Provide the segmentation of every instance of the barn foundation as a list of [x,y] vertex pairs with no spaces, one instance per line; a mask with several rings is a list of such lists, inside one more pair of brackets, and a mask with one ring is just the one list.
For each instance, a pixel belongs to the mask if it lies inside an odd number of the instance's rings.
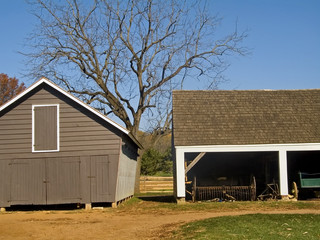
[[86,203],[85,206],[85,210],[91,210],[92,208],[92,204],[90,203]]
[[184,197],[180,197],[176,198],[176,200],[177,204],[181,204],[179,205],[184,204],[186,203],[186,202]]

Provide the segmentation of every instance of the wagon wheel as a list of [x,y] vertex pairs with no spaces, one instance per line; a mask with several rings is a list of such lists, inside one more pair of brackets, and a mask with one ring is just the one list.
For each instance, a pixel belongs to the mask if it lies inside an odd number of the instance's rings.
[[292,185],[292,193],[295,199],[298,199],[298,190],[296,182],[293,182]]

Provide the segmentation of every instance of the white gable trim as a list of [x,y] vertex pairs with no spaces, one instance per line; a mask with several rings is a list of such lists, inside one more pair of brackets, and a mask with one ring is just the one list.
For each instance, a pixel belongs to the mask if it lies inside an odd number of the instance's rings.
[[129,131],[111,120],[105,116],[95,109],[91,107],[72,95],[45,78],[41,78],[40,80],[36,82],[24,91],[0,107],[0,112],[21,98],[30,92],[41,84],[44,83],[50,86],[67,97],[74,101],[82,106],[102,119],[118,129],[124,133],[128,135]]

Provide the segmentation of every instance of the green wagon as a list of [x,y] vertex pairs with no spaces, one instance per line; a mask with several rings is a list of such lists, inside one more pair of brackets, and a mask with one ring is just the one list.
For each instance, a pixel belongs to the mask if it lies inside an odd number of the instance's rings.
[[[298,175],[299,173],[300,186],[301,190],[306,189],[317,191],[319,191],[320,189],[320,173],[313,173],[299,172]],[[292,192],[296,199],[298,196],[298,190],[297,185],[294,181],[293,183],[293,187]]]
[[307,173],[299,172],[300,183],[300,187],[303,188],[320,188],[320,173]]

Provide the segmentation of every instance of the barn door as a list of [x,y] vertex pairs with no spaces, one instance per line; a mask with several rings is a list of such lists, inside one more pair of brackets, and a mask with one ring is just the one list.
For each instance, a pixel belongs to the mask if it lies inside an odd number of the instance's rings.
[[46,191],[43,182],[45,178],[45,165],[44,161],[39,160],[23,159],[13,160],[10,164],[11,173],[10,182],[10,204],[46,204]]
[[10,198],[10,182],[11,176],[10,172],[11,160],[0,160],[0,207],[5,207],[10,206],[10,202],[9,204]]
[[108,156],[91,156],[90,167],[90,172],[91,198],[91,202],[105,202],[109,200],[110,193],[109,184],[109,163]]
[[73,203],[81,202],[81,196],[80,165],[80,161],[79,157],[64,157],[60,158],[50,158],[46,159],[46,172],[47,200],[47,204]]

